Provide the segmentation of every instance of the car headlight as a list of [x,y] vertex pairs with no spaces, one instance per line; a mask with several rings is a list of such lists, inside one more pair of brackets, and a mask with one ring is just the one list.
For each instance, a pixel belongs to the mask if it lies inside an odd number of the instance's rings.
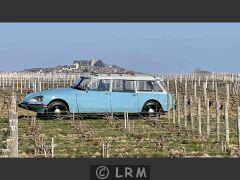
[[37,96],[33,98],[28,102],[31,104],[41,103],[43,100],[43,96]]

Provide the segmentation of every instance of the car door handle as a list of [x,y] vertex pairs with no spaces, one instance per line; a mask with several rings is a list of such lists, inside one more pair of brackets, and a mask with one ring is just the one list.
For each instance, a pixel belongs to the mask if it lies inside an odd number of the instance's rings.
[[131,95],[136,96],[138,94],[133,94]]

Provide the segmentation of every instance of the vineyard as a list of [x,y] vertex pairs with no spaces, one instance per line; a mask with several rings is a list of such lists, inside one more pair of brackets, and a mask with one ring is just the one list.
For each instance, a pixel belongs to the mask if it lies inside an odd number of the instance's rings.
[[66,118],[60,120],[50,119],[48,120],[39,118],[32,112],[18,108],[17,105],[27,93],[44,90],[65,87],[69,87],[79,76],[79,74],[34,74],[12,73],[1,73],[0,79],[0,148],[2,152],[1,157],[86,157],[92,158],[99,157],[154,157],[240,157],[240,151],[239,147],[240,143],[240,107],[239,90],[240,83],[238,74],[222,73],[204,76],[191,74],[156,74],[166,82],[166,88],[174,97],[174,108],[167,113],[164,113],[159,116],[144,116],[125,113],[121,116],[107,114],[103,117],[93,117],[77,116],[73,114]]

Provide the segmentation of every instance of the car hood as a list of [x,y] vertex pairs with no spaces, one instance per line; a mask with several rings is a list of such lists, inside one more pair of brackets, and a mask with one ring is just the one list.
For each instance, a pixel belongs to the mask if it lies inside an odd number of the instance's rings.
[[79,91],[79,90],[71,88],[61,88],[59,89],[47,90],[39,92],[39,94],[46,95],[63,94],[75,93]]
[[45,90],[40,92],[32,93],[28,94],[24,99],[24,101],[27,101],[33,98],[33,97],[40,96],[53,95],[66,94],[70,94],[77,93],[79,90],[71,88],[62,88],[58,89],[50,90]]

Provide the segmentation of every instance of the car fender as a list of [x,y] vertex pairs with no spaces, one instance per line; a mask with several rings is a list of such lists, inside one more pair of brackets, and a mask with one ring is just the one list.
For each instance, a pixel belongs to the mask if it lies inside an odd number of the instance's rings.
[[69,108],[69,112],[73,113],[74,112],[78,112],[77,97],[76,99],[77,94],[73,93],[75,94],[65,94],[49,95],[45,95],[43,99],[43,104],[47,105],[47,106],[52,102],[56,100],[61,100],[66,102]]

